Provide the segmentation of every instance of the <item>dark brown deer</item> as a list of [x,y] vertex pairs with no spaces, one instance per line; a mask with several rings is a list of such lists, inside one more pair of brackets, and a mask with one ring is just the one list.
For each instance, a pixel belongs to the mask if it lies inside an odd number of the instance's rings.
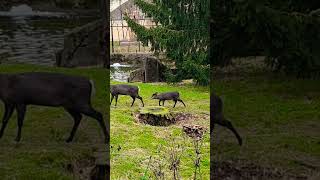
[[132,107],[134,103],[136,98],[140,99],[141,102],[144,107],[144,104],[141,96],[139,96],[139,88],[137,86],[124,84],[119,84],[117,85],[111,85],[110,87],[110,91],[111,95],[112,95],[110,104],[111,104],[114,98],[114,96],[116,101],[115,106],[117,106],[118,96],[121,95],[126,95],[130,96],[133,100],[131,106]]
[[181,102],[185,107],[186,107],[186,106],[182,100],[181,101],[179,92],[174,92],[158,93],[157,92],[153,94],[151,98],[154,99],[159,99],[159,106],[161,106],[161,100],[162,102],[162,106],[164,106],[165,101],[168,100],[173,100],[175,103],[173,107],[173,109],[176,105],[177,101]]
[[28,72],[30,73],[8,74],[0,74],[0,98],[3,102],[5,107],[5,111],[2,122],[2,126],[0,132],[0,138],[2,137],[7,124],[15,109],[17,110],[18,130],[15,140],[18,142],[21,138],[21,131],[27,108],[27,105],[37,105],[55,107],[62,107],[74,118],[74,124],[69,137],[66,141],[71,142],[76,132],[82,118],[82,114],[89,116],[97,120],[103,131],[105,138],[105,142],[109,143],[109,135],[107,132],[106,126],[101,113],[93,109],[91,105],[91,97],[94,91],[94,86],[93,81],[86,78],[55,73],[39,72]]
[[232,131],[236,137],[240,146],[242,145],[242,139],[236,130],[233,126],[231,122],[224,117],[223,110],[223,103],[220,97],[219,97],[212,92],[211,91],[210,102],[210,119],[211,123],[210,132],[212,134],[214,127],[215,124],[217,124],[225,127]]

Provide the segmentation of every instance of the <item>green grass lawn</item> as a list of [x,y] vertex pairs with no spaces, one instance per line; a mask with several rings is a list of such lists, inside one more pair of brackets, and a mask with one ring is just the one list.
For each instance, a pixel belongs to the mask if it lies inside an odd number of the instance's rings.
[[[27,112],[22,131],[22,138],[20,143],[15,143],[14,139],[16,135],[17,127],[16,113],[15,112],[9,122],[3,137],[0,141],[0,179],[31,179],[35,180],[39,179],[72,179],[82,176],[81,174],[85,174],[86,170],[93,162],[93,154],[94,150],[103,146],[103,134],[99,125],[94,119],[84,116],[78,130],[72,143],[64,143],[69,134],[73,125],[73,118],[61,108],[57,108],[38,106],[28,106]],[[106,70],[102,68],[81,68],[71,69],[47,67],[28,65],[0,65],[0,73],[28,72],[29,71],[42,71],[59,72],[69,74],[85,76],[94,80],[96,89],[96,96],[93,100],[93,107],[102,113],[107,117],[108,109],[108,95],[106,89],[108,89],[107,81],[109,76]],[[68,164],[76,168],[75,172],[68,170]],[[2,117],[4,108],[1,101],[0,110],[0,114]],[[82,169],[83,173],[78,172]]]
[[[194,168],[192,160],[194,156],[190,137],[183,139],[182,127],[182,123],[173,125],[166,127],[154,126],[137,123],[132,115],[142,106],[138,98],[133,107],[130,107],[132,101],[131,97],[125,96],[119,96],[117,108],[114,106],[115,100],[113,102],[111,109],[111,143],[112,147],[111,152],[111,179],[140,179],[145,173],[149,175],[152,173],[152,163],[148,169],[149,156],[152,159],[157,159],[161,157],[163,164],[167,163],[168,153],[167,149],[172,141],[170,135],[177,138],[176,141],[177,144],[182,144],[185,149],[180,164],[180,174],[182,179],[192,179]],[[134,83],[140,87],[140,96],[142,96],[146,106],[158,106],[158,100],[152,100],[151,96],[154,92],[179,91],[181,98],[186,104],[186,108],[178,102],[176,108],[172,108],[174,102],[166,101],[165,106],[176,112],[189,113],[200,116],[200,118],[195,118],[183,123],[202,125],[203,126],[209,128],[209,87],[199,87],[191,85],[180,85],[172,86],[167,84],[153,83]],[[203,179],[209,179],[210,169],[210,165],[209,154],[210,150],[209,137],[209,131],[203,140],[201,170]],[[168,163],[164,168],[166,179],[172,179],[172,174],[168,167]],[[151,175],[148,179],[155,179]],[[161,145],[160,154],[158,150]]]
[[215,130],[214,157],[216,163],[233,160],[239,165],[247,163],[253,163],[259,166],[277,168],[289,173],[296,174],[306,174],[310,175],[320,170],[320,80],[307,80],[285,77],[278,75],[271,75],[267,73],[254,73],[249,75],[228,75],[223,78],[218,78],[214,80],[213,85],[215,92],[223,98],[225,116],[231,121],[242,136],[244,140],[243,147],[238,146],[236,139],[230,131],[222,127],[217,126]]

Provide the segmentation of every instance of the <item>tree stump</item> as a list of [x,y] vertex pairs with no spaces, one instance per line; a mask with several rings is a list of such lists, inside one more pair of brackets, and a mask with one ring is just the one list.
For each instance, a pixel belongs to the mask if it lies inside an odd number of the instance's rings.
[[152,125],[155,126],[167,126],[172,124],[175,123],[175,119],[170,112],[170,111],[168,108],[159,106],[147,106],[140,109],[138,114],[136,115],[136,119],[140,122],[146,124]]

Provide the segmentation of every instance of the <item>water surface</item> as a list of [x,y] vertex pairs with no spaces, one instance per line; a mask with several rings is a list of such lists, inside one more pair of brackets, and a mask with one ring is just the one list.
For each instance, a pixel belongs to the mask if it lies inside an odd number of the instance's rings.
[[11,10],[6,12],[0,12],[0,59],[2,63],[24,63],[46,65],[53,66],[55,63],[55,58],[54,53],[59,49],[63,48],[64,35],[74,28],[85,24],[97,18],[95,17],[90,17],[72,16],[65,13],[55,12],[44,12],[34,11],[29,7],[25,5],[11,8]]
[[120,82],[127,82],[131,72],[138,68],[128,65],[122,65],[118,63],[116,63],[112,65],[111,66],[110,76],[111,80],[112,80]]

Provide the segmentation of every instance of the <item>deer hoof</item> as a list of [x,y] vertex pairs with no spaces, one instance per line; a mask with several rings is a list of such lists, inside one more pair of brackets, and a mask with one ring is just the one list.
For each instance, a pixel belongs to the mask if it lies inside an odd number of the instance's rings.
[[16,137],[15,140],[16,142],[20,142],[21,137],[20,139],[20,137]]

